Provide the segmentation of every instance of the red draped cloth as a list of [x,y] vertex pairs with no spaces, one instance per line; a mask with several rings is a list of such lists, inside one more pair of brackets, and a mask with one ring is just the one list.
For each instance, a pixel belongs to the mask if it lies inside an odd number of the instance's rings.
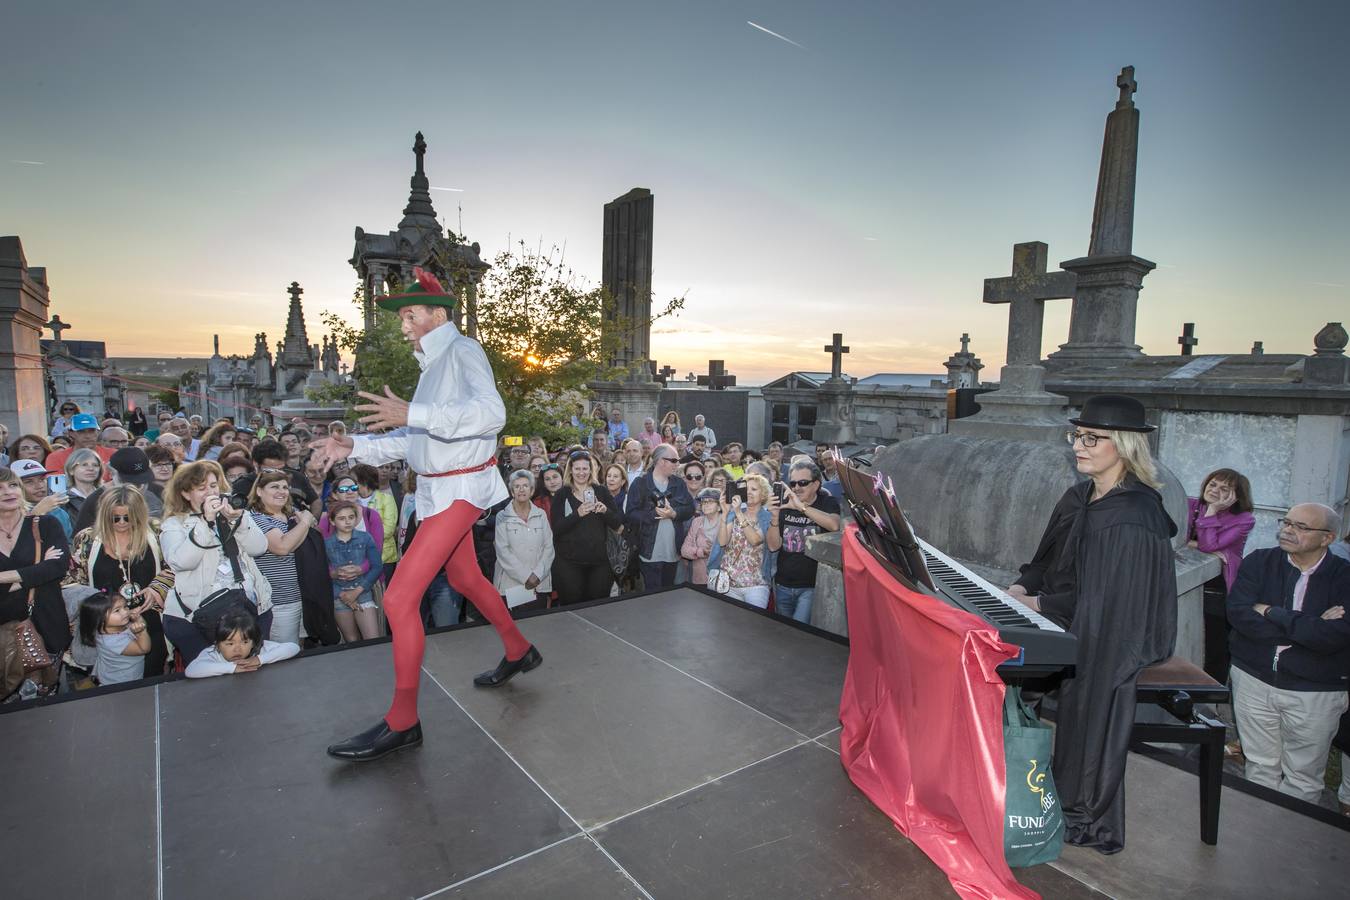
[[1037,900],[1039,895],[1015,881],[1004,857],[1005,764],[1002,731],[1004,685],[995,668],[1019,652],[1016,647],[1000,642],[996,630],[979,618],[904,587],[860,545],[856,526],[849,526],[842,540],[850,655],[841,704],[841,760],[850,778],[895,825],[947,874],[956,892],[964,898],[1023,898]]

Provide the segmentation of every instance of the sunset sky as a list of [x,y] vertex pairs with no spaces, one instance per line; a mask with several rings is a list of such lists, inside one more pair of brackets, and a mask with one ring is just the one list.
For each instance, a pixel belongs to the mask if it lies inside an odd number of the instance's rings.
[[[1122,65],[1135,65],[1142,125],[1134,251],[1158,263],[1141,293],[1137,338],[1149,354],[1175,354],[1182,321],[1196,321],[1200,352],[1244,352],[1259,338],[1269,352],[1311,352],[1314,332],[1350,311],[1350,130],[1344,48],[1350,5],[1342,2],[795,2],[344,2],[8,2],[0,8],[0,234],[20,234],[30,263],[48,267],[53,311],[72,324],[68,339],[105,340],[112,356],[207,356],[216,332],[224,353],[251,353],[254,332],[281,339],[289,281],[302,284],[311,340],[319,342],[321,310],[351,314],[353,228],[383,233],[396,225],[407,196],[413,133],[424,131],[436,210],[491,257],[514,241],[559,249],[582,276],[599,279],[603,203],[639,185],[655,192],[655,297],[688,296],[684,314],[655,328],[652,355],[684,373],[722,357],[745,384],[763,382],[795,369],[829,369],[823,346],[835,330],[845,333],[848,373],[938,372],[965,330],[993,379],[1003,358],[1007,309],[981,304],[982,279],[1008,272],[1014,242],[1046,240],[1053,263],[1086,254],[1103,125]],[[1046,319],[1046,351],[1067,337],[1068,302],[1051,302]]]

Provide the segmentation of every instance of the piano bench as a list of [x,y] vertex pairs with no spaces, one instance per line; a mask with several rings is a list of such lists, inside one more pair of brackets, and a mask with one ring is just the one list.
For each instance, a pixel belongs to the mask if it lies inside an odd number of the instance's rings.
[[1230,702],[1230,690],[1187,659],[1175,656],[1140,672],[1136,688],[1136,702],[1156,705],[1169,713],[1176,721],[1167,723],[1134,723],[1131,738],[1136,741],[1154,743],[1198,744],[1200,748],[1199,762],[1201,841],[1215,846],[1217,842],[1226,725],[1195,710],[1195,703],[1217,704]]

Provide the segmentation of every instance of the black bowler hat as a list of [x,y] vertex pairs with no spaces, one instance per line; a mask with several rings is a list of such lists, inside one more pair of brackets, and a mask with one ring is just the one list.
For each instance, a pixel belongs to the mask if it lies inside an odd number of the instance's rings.
[[1079,417],[1069,421],[1076,426],[1097,428],[1109,430],[1140,432],[1153,432],[1157,427],[1145,422],[1145,409],[1142,403],[1131,397],[1120,395],[1109,394],[1090,397],[1086,402]]

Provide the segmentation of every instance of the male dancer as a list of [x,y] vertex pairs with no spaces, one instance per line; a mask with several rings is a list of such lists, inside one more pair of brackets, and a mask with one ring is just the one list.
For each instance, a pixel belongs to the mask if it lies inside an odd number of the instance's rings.
[[495,463],[496,437],[505,424],[505,409],[484,351],[478,343],[460,334],[448,316],[457,299],[447,294],[433,275],[415,268],[416,283],[402,293],[375,299],[379,307],[396,312],[422,370],[411,404],[399,398],[386,386],[384,396],[360,392],[371,403],[355,406],[368,429],[397,429],[378,436],[331,435],[310,444],[324,470],[343,457],[377,466],[403,458],[417,474],[416,509],[420,524],[411,547],[398,565],[383,600],[393,636],[396,692],[389,713],[375,726],[327,750],[332,757],[366,761],[423,742],[416,704],[426,637],[419,614],[420,601],[435,574],[443,565],[450,584],[487,618],[503,641],[505,654],[496,669],[476,676],[473,683],[485,687],[499,686],[519,672],[529,671],[542,663],[542,656],[521,634],[499,594],[478,568],[471,528],[485,509],[508,497]]

